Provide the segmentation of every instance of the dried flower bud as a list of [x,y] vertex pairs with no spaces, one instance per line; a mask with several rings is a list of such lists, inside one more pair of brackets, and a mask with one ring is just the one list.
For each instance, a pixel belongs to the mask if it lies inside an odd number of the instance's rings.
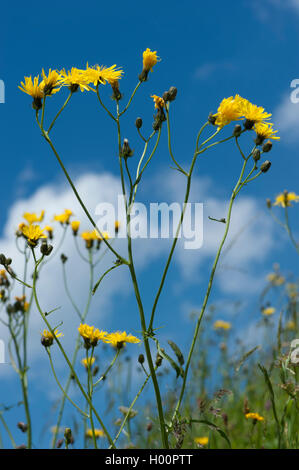
[[138,117],[135,122],[135,125],[137,129],[140,129],[142,127],[143,123],[142,118],[140,117]]
[[239,137],[240,136],[242,132],[242,128],[241,125],[238,124],[236,125],[235,126],[233,134],[235,137]]
[[158,353],[156,357],[156,366],[159,367],[160,367],[162,363],[163,357]]
[[65,428],[64,435],[65,440],[67,444],[73,444],[74,442],[73,435],[72,437],[72,432],[70,428]]
[[129,157],[133,156],[134,153],[132,149],[130,148],[128,139],[124,139],[122,149],[121,151],[122,157],[126,158]]
[[261,153],[259,149],[255,149],[253,152],[252,157],[253,155],[253,158],[256,162],[260,160],[261,156]]
[[267,152],[271,151],[272,147],[272,143],[269,139],[263,146],[262,149],[264,153],[269,153]]
[[267,160],[261,165],[260,169],[261,171],[261,172],[265,173],[269,170],[271,166],[271,162]]
[[17,426],[24,434],[27,431],[28,427],[29,426],[25,423],[23,422],[19,422],[18,421]]

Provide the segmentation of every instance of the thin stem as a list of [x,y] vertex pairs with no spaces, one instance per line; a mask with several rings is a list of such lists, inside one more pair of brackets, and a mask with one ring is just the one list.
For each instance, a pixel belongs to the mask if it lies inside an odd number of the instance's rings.
[[71,90],[70,93],[65,102],[59,111],[54,118],[48,129],[48,134],[49,134],[55,123],[57,119],[60,115],[68,103],[70,99],[72,96],[73,92]]
[[119,113],[119,117],[123,115],[126,112],[130,105],[132,101],[134,96],[135,96],[135,94],[140,86],[142,82],[139,81],[134,90],[125,108]]

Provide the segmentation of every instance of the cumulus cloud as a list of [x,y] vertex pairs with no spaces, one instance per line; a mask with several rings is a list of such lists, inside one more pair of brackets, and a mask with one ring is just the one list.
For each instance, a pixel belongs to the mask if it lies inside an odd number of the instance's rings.
[[[262,223],[255,218],[260,214],[259,202],[252,197],[239,198],[233,213],[231,233],[223,261],[233,269],[231,274],[219,271],[218,280],[220,288],[225,292],[239,292],[245,285],[253,291],[257,288],[258,279],[254,272],[255,266],[263,263],[273,247],[273,228],[271,222],[263,218]],[[225,216],[227,208],[227,195],[224,197],[220,190],[212,199],[207,196],[211,194],[212,182],[207,178],[194,178],[190,200],[204,202],[204,242],[201,250],[185,250],[183,240],[179,240],[174,262],[178,281],[183,287],[187,283],[195,285],[206,273],[206,266],[202,263],[213,260],[225,226],[208,220],[208,215],[218,218]],[[25,211],[37,212],[45,208],[47,216],[45,222],[51,224],[53,216],[67,208],[72,208],[76,219],[82,220],[82,229],[91,229],[90,224],[69,187],[64,184],[51,184],[42,187],[29,197],[16,201],[10,209],[0,242],[0,251],[13,258],[13,268],[21,277],[23,270],[23,257],[18,251],[12,236]],[[115,317],[117,320],[117,328],[131,328],[136,332],[136,315],[123,315],[130,294],[132,290],[127,269],[123,265],[104,279],[103,284],[93,299],[88,321],[106,329],[115,328]],[[79,321],[66,296],[64,290],[60,257],[59,252],[44,268],[38,284],[38,293],[42,307],[46,311],[61,307],[50,316],[53,326],[63,320],[62,329],[67,333],[63,339],[67,351],[72,350],[74,337]],[[76,186],[91,214],[95,215],[99,202],[109,202],[116,208],[121,190],[118,178],[108,173],[86,174],[77,179]],[[66,265],[70,287],[78,306],[82,309],[86,301],[89,280],[88,265],[83,263],[79,257],[70,230],[66,237],[62,250],[68,258]],[[133,241],[136,266],[139,271],[148,270],[155,259],[167,259],[172,240],[141,239]],[[156,195],[159,201],[181,201],[183,196],[178,189],[184,185],[179,181],[180,175],[165,176],[163,172],[144,188]],[[41,358],[40,333],[45,326],[35,307],[31,312],[30,329],[30,358],[36,360]],[[108,253],[98,267],[96,274],[97,279],[113,262],[116,258]],[[114,245],[120,253],[125,254],[126,239],[118,239]],[[115,215],[125,225],[125,219],[123,208]],[[0,330],[0,338],[7,339],[7,332],[1,323]],[[58,225],[55,241],[54,246],[58,244],[62,231]],[[150,273],[151,284],[158,282],[158,273]],[[19,295],[21,289],[17,285],[14,294]],[[82,250],[84,253],[84,243],[79,238]],[[243,270],[247,267],[242,275],[237,270]],[[1,373],[8,369],[1,368]]]
[[[289,141],[294,142],[298,140],[299,136],[298,130],[299,126],[299,104],[295,95],[297,93],[295,88],[294,90],[290,89],[290,93],[284,96],[274,112],[274,121],[276,126],[279,130],[280,135],[283,135],[287,137]],[[294,99],[292,99],[291,92],[294,93]],[[298,83],[297,88],[298,90]]]

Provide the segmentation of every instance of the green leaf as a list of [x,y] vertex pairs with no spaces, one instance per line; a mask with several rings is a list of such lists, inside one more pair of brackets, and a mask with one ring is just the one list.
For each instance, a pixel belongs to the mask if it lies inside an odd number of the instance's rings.
[[169,340],[168,339],[168,343],[174,352],[178,360],[180,365],[183,366],[184,364],[184,357],[180,349],[179,348],[173,341]]
[[257,346],[255,347],[243,355],[239,362],[238,363],[235,369],[235,372],[238,372],[242,366],[249,356],[253,354],[257,349],[260,349],[260,346]]
[[213,429],[218,432],[221,436],[227,443],[229,447],[230,448],[231,448],[231,444],[230,440],[227,435],[223,430],[213,423],[207,420],[193,420],[192,418],[191,422],[199,423],[201,424],[205,424]]

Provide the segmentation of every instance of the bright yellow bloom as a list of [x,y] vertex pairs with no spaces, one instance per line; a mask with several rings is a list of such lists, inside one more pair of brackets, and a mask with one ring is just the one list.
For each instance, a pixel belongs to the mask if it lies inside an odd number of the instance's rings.
[[163,99],[163,98],[160,97],[156,95],[151,95],[151,98],[153,98],[155,104],[155,108],[157,109],[161,109],[165,107],[165,103]]
[[127,343],[140,343],[140,340],[132,335],[131,334],[127,335],[125,331],[121,332],[122,331],[118,331],[107,335],[104,340],[105,342],[110,344],[115,347],[120,349],[121,348]]
[[43,91],[44,95],[52,95],[56,93],[60,90],[60,86],[59,82],[60,78],[60,73],[55,70],[53,70],[49,69],[48,74],[47,76],[45,73],[43,68],[42,70],[42,77],[43,79],[41,83],[40,82],[40,87]]
[[216,117],[215,125],[217,125],[219,129],[225,126],[229,124],[234,121],[241,119],[242,114],[241,107],[241,103],[242,99],[238,94],[234,97],[232,96],[228,98],[223,99],[219,106],[216,114],[213,115]]
[[[103,430],[99,429],[94,429],[94,434],[96,439],[97,439],[101,437],[105,437],[105,434]],[[92,429],[87,429],[86,432],[86,437],[88,438],[92,438],[93,436],[93,434]]]
[[266,419],[257,413],[255,413],[251,412],[253,413],[248,413],[245,415],[246,419],[252,419],[258,421],[263,421]]
[[5,269],[1,269],[3,270],[0,270],[0,277],[4,279],[7,279],[7,277]]
[[204,437],[196,437],[194,438],[194,442],[199,445],[204,446],[208,444],[209,440],[210,439],[206,436],[202,436]]
[[274,204],[275,205],[283,207],[288,207],[292,206],[291,202],[299,202],[299,196],[294,193],[295,192],[290,192],[284,191],[284,192],[279,194],[276,198]]
[[239,102],[241,114],[249,121],[255,123],[259,123],[268,119],[273,115],[271,114],[266,112],[263,107],[259,107],[246,99],[242,98],[241,97]]
[[262,310],[262,314],[268,316],[274,314],[276,310],[274,307],[267,307],[263,309]]
[[286,327],[289,330],[294,330],[296,329],[296,325],[294,321],[291,320],[287,322]]
[[91,89],[89,85],[90,81],[89,77],[85,70],[83,70],[73,67],[71,70],[66,72],[64,68],[60,73],[59,85],[63,86],[67,86],[71,89],[70,90],[74,92],[78,90],[79,87],[82,92],[87,89],[87,91]]
[[87,62],[85,73],[88,83],[92,83],[96,87],[99,83],[104,84],[107,82],[111,84],[117,81],[122,78],[123,70],[121,69],[117,69],[115,65],[108,67],[96,65],[91,67],[89,67]]
[[[46,211],[42,210],[40,215],[39,216],[35,213],[24,212],[23,217],[29,224],[31,224],[42,221],[44,217],[45,212]],[[19,227],[20,229],[20,226]]]
[[34,78],[32,82],[32,78],[31,76],[29,77],[24,77],[25,83],[21,81],[21,86],[18,86],[19,89],[29,95],[33,98],[35,99],[39,99],[43,98],[43,90],[38,82],[39,82],[39,76],[35,77]]
[[115,229],[116,234],[119,230],[120,226],[121,225],[119,221],[115,221],[114,225]]
[[277,136],[276,137],[277,130],[273,131],[273,124],[271,123],[257,122],[254,127],[256,134],[263,139],[267,139],[278,140],[281,138]]
[[214,328],[217,329],[229,330],[231,328],[231,324],[229,322],[221,321],[223,320],[219,320],[215,322],[214,323]]
[[41,341],[42,345],[46,347],[50,347],[53,343],[55,337],[58,338],[65,335],[62,334],[64,333],[60,333],[59,334],[58,329],[54,330],[54,334],[53,334],[49,331],[45,329],[41,335],[42,335],[42,337]]
[[155,66],[160,59],[157,55],[157,52],[155,51],[151,51],[148,47],[143,53],[143,69],[146,71],[152,71],[154,66]]
[[43,238],[47,238],[47,237],[40,228],[39,225],[25,225],[22,229],[22,230],[23,235],[27,238],[28,243],[33,246],[37,246],[36,245],[39,239]]
[[73,221],[72,220],[71,225],[73,232],[73,234],[76,235],[79,229],[80,225],[80,221]]
[[59,215],[55,215],[54,218],[54,220],[60,222],[62,224],[68,224],[71,216],[73,214],[71,210],[67,209],[65,209],[63,213]]
[[95,357],[89,357],[88,359],[86,358],[82,359],[81,363],[83,364],[86,369],[90,368],[94,363],[95,361]]
[[95,327],[87,325],[88,324],[80,324],[78,330],[81,336],[84,340],[86,346],[88,347],[93,346],[93,347],[97,346],[99,340],[105,340],[106,336],[107,336],[107,332],[97,329],[95,329]]

